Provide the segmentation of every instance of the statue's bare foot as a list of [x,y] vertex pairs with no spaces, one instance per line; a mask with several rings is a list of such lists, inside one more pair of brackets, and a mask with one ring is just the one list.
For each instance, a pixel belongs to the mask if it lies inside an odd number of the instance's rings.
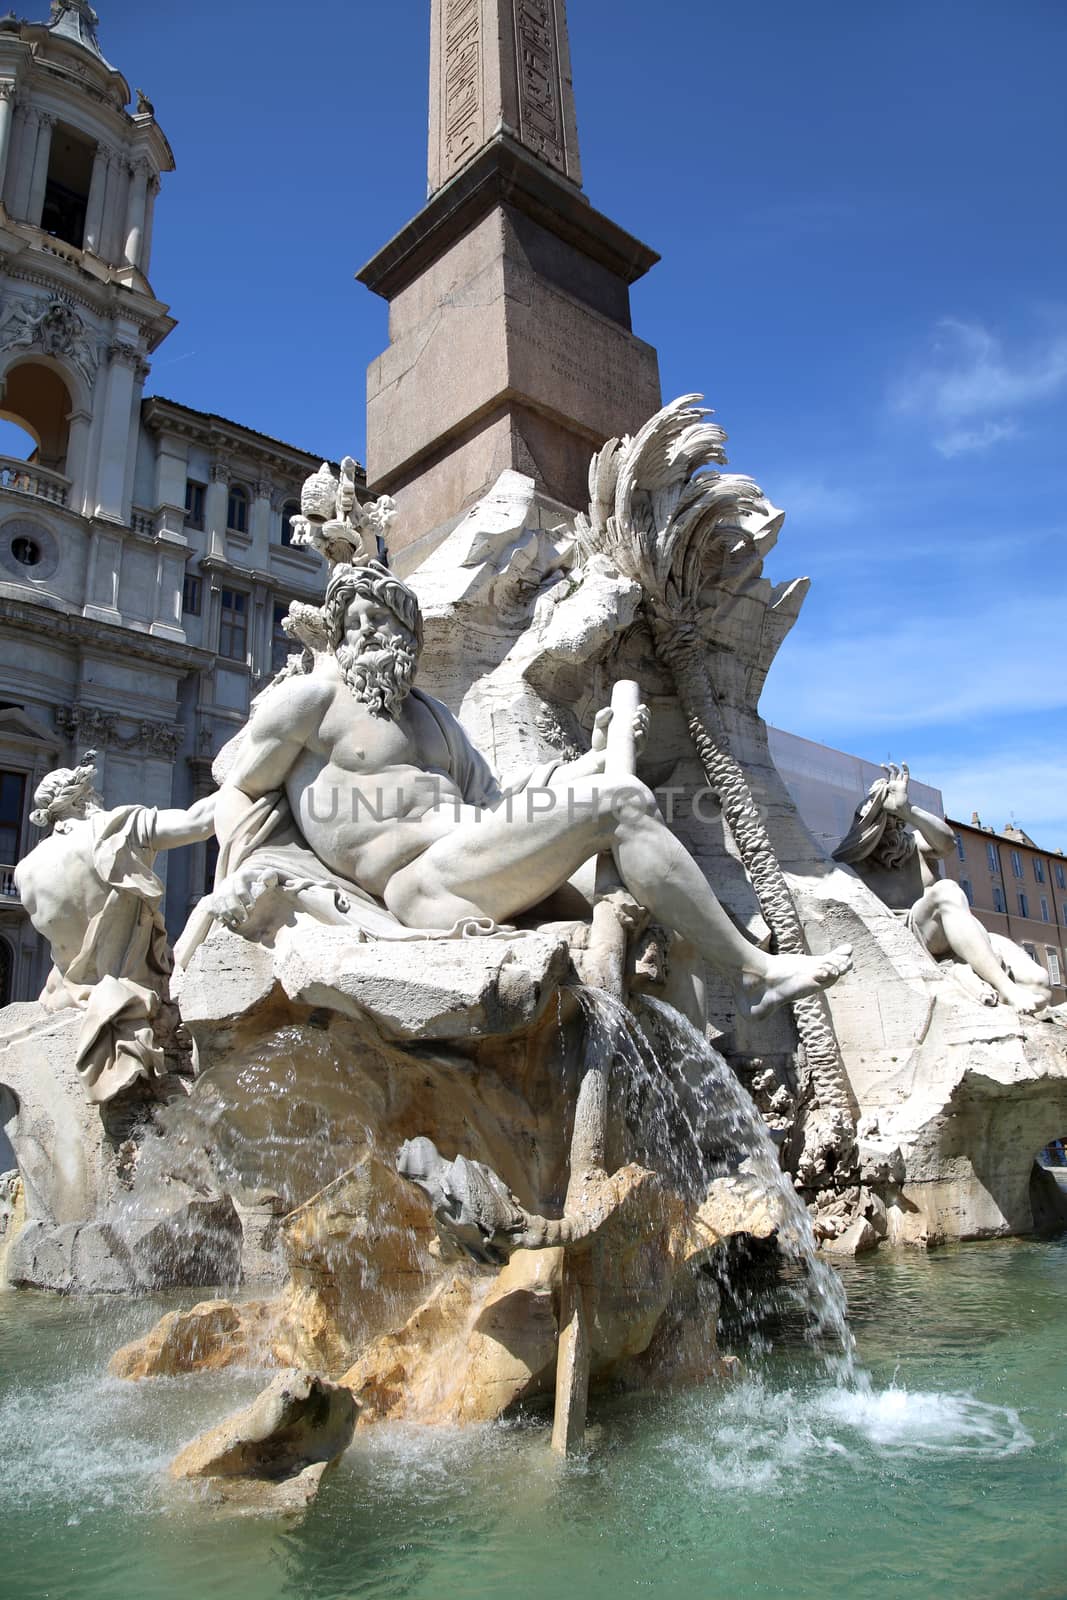
[[829,987],[851,968],[851,945],[844,944],[823,955],[767,957],[767,969],[763,975],[745,974],[742,979],[742,989],[749,1015],[756,1019],[765,1017],[778,1007]]
[[1022,1014],[1033,1015],[1048,1005],[1048,999],[1038,988],[1016,983],[1007,983],[1001,996],[1004,1001]]

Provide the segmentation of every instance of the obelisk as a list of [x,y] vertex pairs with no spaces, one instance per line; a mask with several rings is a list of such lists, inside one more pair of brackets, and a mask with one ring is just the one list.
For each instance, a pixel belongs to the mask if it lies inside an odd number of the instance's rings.
[[422,211],[359,272],[359,280],[389,301],[389,347],[368,369],[367,473],[373,491],[395,495],[400,512],[390,538],[390,557],[407,571],[507,467],[534,477],[543,514],[557,519],[586,504],[589,457],[608,437],[636,430],[661,404],[656,351],[632,333],[629,288],[659,259],[653,251],[593,208],[583,194],[564,0],[431,0],[429,197]]

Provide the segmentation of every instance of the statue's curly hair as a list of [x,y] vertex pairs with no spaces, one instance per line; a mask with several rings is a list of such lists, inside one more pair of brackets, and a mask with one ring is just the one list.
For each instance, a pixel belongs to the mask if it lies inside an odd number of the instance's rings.
[[418,598],[412,590],[379,562],[370,562],[363,564],[341,564],[335,567],[328,584],[322,610],[330,646],[335,649],[343,638],[346,612],[353,599],[359,597],[369,599],[389,610],[414,637],[419,650],[423,642],[423,627]]
[[915,853],[917,848],[914,834],[902,820],[885,811],[884,799],[888,789],[887,779],[876,779],[856,812],[851,829],[831,855],[834,860],[853,865],[860,861],[869,860],[876,866],[891,871],[900,870]]
[[38,786],[34,794],[34,807],[29,820],[41,830],[50,829],[75,803],[93,791],[96,777],[96,751],[87,751],[77,768],[59,768],[48,774]]

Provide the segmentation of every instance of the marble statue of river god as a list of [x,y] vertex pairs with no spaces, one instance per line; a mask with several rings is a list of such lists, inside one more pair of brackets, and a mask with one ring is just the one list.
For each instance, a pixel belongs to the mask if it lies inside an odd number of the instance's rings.
[[[183,937],[177,956],[185,964],[215,919],[259,939],[258,900],[279,895],[327,923],[354,923],[373,935],[398,938],[495,931],[560,889],[589,858],[610,851],[625,889],[656,921],[688,939],[735,987],[740,1005],[754,1017],[834,983],[850,966],[849,945],[817,956],[770,956],[734,927],[693,859],[665,825],[650,790],[631,776],[621,781],[603,775],[609,710],[598,713],[592,749],[576,760],[548,763],[509,788],[502,788],[456,719],[443,704],[412,686],[423,634],[417,596],[379,562],[337,564],[327,587],[317,648],[264,692],[238,742],[217,799],[216,825],[221,847],[215,889]],[[649,714],[641,708],[634,732],[643,738]]]

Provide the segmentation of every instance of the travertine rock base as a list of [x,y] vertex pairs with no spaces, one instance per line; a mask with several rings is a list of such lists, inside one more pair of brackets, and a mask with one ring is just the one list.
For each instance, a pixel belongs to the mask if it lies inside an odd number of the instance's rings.
[[351,1443],[358,1408],[350,1392],[309,1373],[292,1371],[280,1374],[249,1407],[245,1408],[186,1446],[171,1464],[170,1473],[174,1479],[202,1481],[208,1488],[210,1497],[235,1510],[277,1513],[301,1511],[316,1494],[323,1475]]

